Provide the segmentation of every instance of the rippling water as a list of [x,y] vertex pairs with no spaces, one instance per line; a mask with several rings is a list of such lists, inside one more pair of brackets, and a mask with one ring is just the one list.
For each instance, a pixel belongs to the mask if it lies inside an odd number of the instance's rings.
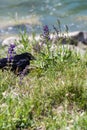
[[[26,27],[28,32],[32,32],[33,31],[33,27],[37,33],[39,30],[39,33],[41,29],[40,22],[42,25],[47,24],[51,28],[54,23],[55,26],[57,19],[61,19],[60,20],[63,26],[66,25],[68,25],[70,31],[84,30],[87,31],[87,0],[0,0],[0,35],[9,34],[14,34],[18,33],[18,30],[19,28],[23,29]],[[20,25],[16,24],[19,20],[20,21],[19,24]]]

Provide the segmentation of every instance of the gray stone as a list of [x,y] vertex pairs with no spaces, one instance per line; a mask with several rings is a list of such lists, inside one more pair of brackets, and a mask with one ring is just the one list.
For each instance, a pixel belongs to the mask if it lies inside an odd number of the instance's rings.
[[83,44],[87,45],[87,32],[79,32],[75,35],[71,35],[71,37],[79,42],[83,43]]
[[14,36],[15,37],[9,37],[3,40],[2,45],[3,46],[9,46],[11,44],[16,43],[14,42],[18,40],[18,38]]

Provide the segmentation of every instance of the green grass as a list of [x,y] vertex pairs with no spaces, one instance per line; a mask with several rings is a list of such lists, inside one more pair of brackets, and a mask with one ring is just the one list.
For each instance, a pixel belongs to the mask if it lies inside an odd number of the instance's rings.
[[[47,41],[46,46],[41,49],[40,52],[37,52],[32,48],[37,44],[35,40],[30,44],[27,42],[29,42],[25,34],[23,38],[23,34],[22,36],[22,40],[17,44],[20,44],[20,42],[24,45],[25,45],[23,49],[20,49],[20,53],[21,52],[29,51],[35,55],[36,59],[35,61],[31,62],[31,66],[30,73],[24,77],[20,84],[20,76],[17,76],[12,73],[13,72],[7,71],[2,72],[0,69],[0,130],[87,130],[87,57],[86,55],[81,58],[81,55],[69,50],[68,48],[61,48],[63,47],[58,45],[56,50],[52,51],[51,50],[51,45],[52,43]],[[17,50],[17,53],[19,53],[19,50]],[[24,39],[25,36],[26,39]]]

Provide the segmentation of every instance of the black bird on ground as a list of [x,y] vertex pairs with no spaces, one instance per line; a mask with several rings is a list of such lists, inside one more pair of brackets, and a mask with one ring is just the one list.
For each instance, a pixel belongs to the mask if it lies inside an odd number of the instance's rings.
[[12,60],[8,60],[8,58],[4,58],[0,59],[0,69],[5,70],[3,69],[10,68],[11,70],[12,71],[17,74],[21,74],[19,73],[23,72],[24,69],[29,65],[30,65],[30,60],[34,60],[35,59],[34,56],[33,56],[29,53],[25,52],[27,53],[23,53],[18,55],[13,56]]

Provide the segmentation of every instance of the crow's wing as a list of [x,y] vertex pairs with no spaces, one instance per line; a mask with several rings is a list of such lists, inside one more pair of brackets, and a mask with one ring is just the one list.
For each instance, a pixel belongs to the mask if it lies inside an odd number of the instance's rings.
[[16,70],[18,68],[19,71],[23,71],[23,68],[24,70],[26,66],[30,64],[29,60],[27,59],[22,59],[18,60],[14,60],[12,66],[12,70]]
[[29,65],[29,60],[27,59],[22,59],[17,62],[17,66],[20,66],[18,67],[22,66],[27,67],[25,66]]
[[18,54],[20,55],[15,55],[14,57],[14,61],[18,61],[22,59],[26,59],[27,57],[27,56],[23,54]]

